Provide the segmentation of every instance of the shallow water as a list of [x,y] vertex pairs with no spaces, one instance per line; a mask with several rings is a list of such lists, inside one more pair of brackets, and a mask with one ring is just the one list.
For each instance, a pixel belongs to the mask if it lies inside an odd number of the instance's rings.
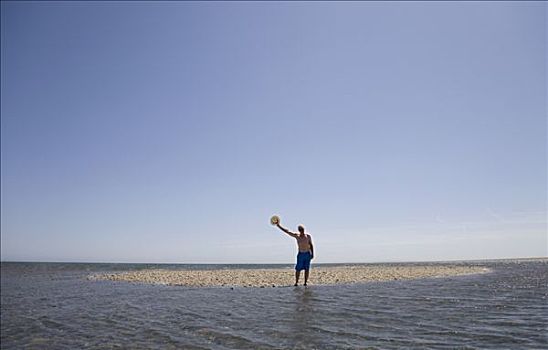
[[[409,348],[428,349],[546,349],[548,345],[548,260],[530,261],[467,262],[463,264],[492,268],[492,273],[458,277],[369,283],[353,285],[274,288],[194,288],[101,281],[88,281],[86,277],[94,273],[146,268],[239,268],[243,266],[201,265],[54,264],[38,263],[1,263],[1,349],[35,348],[40,349],[114,348],[153,349],[267,349],[297,348],[306,349],[356,348],[387,349]],[[253,268],[264,268],[270,265],[246,266]]]

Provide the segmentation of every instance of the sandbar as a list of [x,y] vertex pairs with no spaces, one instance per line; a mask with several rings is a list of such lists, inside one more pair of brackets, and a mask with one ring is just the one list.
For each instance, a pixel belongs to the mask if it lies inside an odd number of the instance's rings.
[[[289,268],[247,269],[235,269],[231,268],[210,270],[206,269],[149,269],[112,273],[97,274],[88,276],[88,280],[102,280],[141,283],[195,287],[275,287],[292,286],[294,282],[294,269]],[[438,278],[485,273],[491,270],[481,266],[448,265],[352,265],[350,266],[341,266],[313,267],[310,272],[309,285],[326,285],[349,284],[425,278]],[[304,270],[301,276],[300,285],[304,280]]]

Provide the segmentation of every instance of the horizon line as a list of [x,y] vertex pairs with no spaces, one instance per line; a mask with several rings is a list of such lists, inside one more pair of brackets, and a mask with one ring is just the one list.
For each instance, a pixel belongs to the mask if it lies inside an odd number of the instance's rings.
[[[230,263],[214,262],[130,262],[116,262],[108,261],[104,262],[92,261],[49,261],[27,260],[0,260],[0,263],[29,263],[76,264],[131,264],[154,265],[294,265],[294,263],[266,262],[256,263],[244,262],[240,263],[234,262]],[[520,257],[490,258],[464,259],[434,260],[392,260],[361,262],[326,262],[314,263],[315,265],[330,264],[372,264],[395,263],[435,263],[458,262],[496,261],[513,260],[548,260],[548,255],[546,256]]]

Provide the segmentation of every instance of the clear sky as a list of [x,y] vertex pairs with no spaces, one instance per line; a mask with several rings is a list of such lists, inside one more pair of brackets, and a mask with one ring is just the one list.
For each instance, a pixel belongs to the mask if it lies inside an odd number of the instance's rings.
[[268,223],[271,214],[281,215],[282,223],[293,230],[302,222],[315,240],[317,262],[357,262],[464,259],[547,256],[546,4],[542,2],[381,2],[316,3],[310,2],[1,2],[1,260],[220,263],[293,263],[297,244]]

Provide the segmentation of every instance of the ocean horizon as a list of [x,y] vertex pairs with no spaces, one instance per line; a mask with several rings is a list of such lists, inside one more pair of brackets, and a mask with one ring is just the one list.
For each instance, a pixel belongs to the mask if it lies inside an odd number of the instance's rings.
[[[131,261],[126,262],[122,261],[96,261],[92,260],[88,261],[58,260],[23,260],[0,260],[0,263],[31,263],[74,264],[121,264],[136,265],[140,264],[147,265],[270,265],[274,266],[293,265],[293,263],[273,262],[153,262]],[[532,256],[528,257],[513,257],[491,258],[459,259],[435,260],[437,259],[427,260],[390,260],[368,261],[329,262],[323,262],[317,263],[313,262],[314,265],[350,265],[373,264],[409,264],[448,263],[471,262],[478,262],[515,261],[540,260],[548,259],[548,256]]]

